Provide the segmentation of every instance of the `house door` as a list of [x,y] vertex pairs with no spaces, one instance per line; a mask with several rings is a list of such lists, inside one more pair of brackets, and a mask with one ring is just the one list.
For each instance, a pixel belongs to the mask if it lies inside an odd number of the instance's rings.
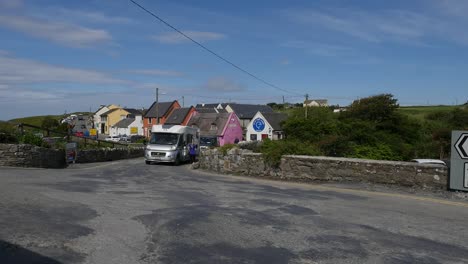
[[101,124],[101,134],[105,134],[105,125],[103,124]]
[[265,139],[269,138],[268,137],[268,134],[262,134],[261,136],[262,140]]

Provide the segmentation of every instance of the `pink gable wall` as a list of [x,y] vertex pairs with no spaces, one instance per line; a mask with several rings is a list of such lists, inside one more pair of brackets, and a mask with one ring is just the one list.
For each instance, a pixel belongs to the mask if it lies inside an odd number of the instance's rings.
[[237,138],[240,141],[242,141],[243,131],[240,125],[239,120],[235,114],[236,113],[232,113],[229,115],[229,119],[224,128],[222,136],[218,137],[218,141],[220,146],[222,146],[226,144],[233,144]]

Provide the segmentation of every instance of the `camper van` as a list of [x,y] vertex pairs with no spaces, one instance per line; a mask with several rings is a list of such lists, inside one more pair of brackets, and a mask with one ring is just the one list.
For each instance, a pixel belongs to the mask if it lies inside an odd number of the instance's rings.
[[[192,143],[199,145],[200,138],[199,129],[180,125],[152,125],[151,137],[145,149],[145,161],[147,165],[153,162],[164,162],[173,163],[176,165],[190,160],[189,151],[189,144]],[[197,149],[197,155],[199,152],[199,146]]]

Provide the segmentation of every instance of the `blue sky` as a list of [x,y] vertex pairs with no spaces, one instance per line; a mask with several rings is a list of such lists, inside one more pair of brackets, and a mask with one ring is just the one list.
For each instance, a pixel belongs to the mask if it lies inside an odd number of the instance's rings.
[[312,98],[329,100],[331,104],[347,105],[357,98],[383,93],[393,93],[401,105],[452,104],[468,101],[468,33],[468,1],[460,0],[368,1],[336,0],[310,1],[172,1],[136,0],[141,4],[193,38],[236,64],[286,91],[272,88],[235,69],[187,40],[137,7],[127,0],[39,1],[29,0],[0,0],[0,120],[7,120],[15,117],[95,110],[102,104],[116,104],[136,108],[149,107],[154,100],[155,88],[160,87],[160,101],[182,100],[184,95],[186,106],[198,103],[224,102],[255,103],[281,102],[284,95],[286,102],[301,102],[306,93]]

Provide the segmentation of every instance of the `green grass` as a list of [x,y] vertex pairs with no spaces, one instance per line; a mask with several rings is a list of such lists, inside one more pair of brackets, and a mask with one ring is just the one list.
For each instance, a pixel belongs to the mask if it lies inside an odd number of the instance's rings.
[[73,114],[80,115],[78,114],[89,115],[92,113],[84,112],[77,112],[75,113],[71,113],[64,115],[51,115],[39,116],[35,116],[20,118],[12,119],[7,122],[9,122],[18,124],[21,123],[37,126],[41,126],[43,120],[47,117],[51,117],[59,121],[65,117],[70,115]]
[[[32,116],[30,117],[18,118],[9,120],[9,122],[14,123],[18,123],[16,124],[22,123],[41,127],[42,122],[47,116]],[[60,121],[63,116],[61,115],[49,115],[49,117],[51,117],[59,121]]]
[[444,105],[439,105],[437,106],[403,106],[399,108],[400,112],[417,119],[422,120],[429,114],[440,111],[448,112],[453,110],[454,109],[459,107],[463,107],[464,106]]

